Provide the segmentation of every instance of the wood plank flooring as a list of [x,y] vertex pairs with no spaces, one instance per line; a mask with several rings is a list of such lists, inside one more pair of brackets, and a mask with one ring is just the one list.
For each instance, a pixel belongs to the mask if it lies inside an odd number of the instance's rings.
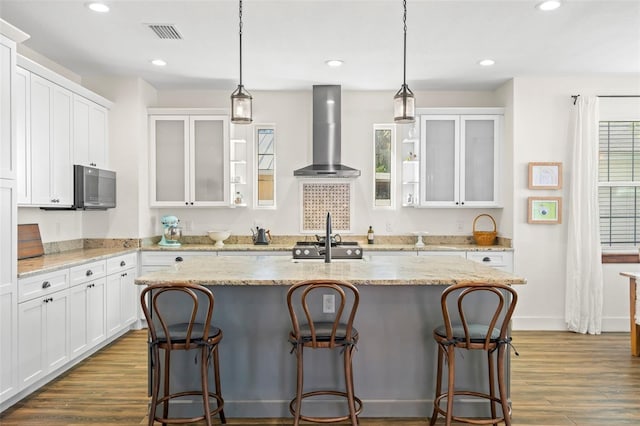
[[[640,425],[640,358],[630,356],[628,333],[608,333],[597,336],[582,335],[565,332],[515,332],[514,343],[521,356],[512,358],[513,425],[559,426],[564,425]],[[104,425],[135,425],[146,424],[147,399],[146,394],[147,373],[145,331],[134,331],[77,366],[62,376],[0,415],[0,426],[42,425],[55,426]],[[362,418],[362,426],[379,426],[386,425],[415,426],[428,424],[427,419],[372,419]],[[246,426],[269,425],[291,425],[291,419],[229,419],[229,424]]]

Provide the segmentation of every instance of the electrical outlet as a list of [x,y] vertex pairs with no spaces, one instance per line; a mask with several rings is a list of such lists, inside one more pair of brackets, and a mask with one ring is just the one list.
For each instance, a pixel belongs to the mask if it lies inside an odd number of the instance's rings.
[[392,225],[393,224],[389,221],[387,221],[386,224],[386,232],[390,233],[393,232]]
[[326,294],[324,295],[323,296],[323,313],[334,313],[335,311],[335,295],[331,294]]
[[193,229],[194,223],[193,225],[193,220],[188,220],[186,221],[185,222],[185,230],[188,231],[192,231]]
[[455,223],[457,223],[457,231],[462,232],[464,229],[464,222],[461,220],[459,220]]

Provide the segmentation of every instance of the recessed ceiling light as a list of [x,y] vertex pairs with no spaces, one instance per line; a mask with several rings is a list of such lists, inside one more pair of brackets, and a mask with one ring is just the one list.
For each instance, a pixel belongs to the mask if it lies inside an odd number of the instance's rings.
[[97,12],[104,13],[109,12],[110,9],[106,4],[98,2],[92,2],[87,4],[87,7],[91,10]]
[[483,59],[478,62],[479,65],[484,66],[491,66],[495,64],[495,61],[491,59]]
[[155,59],[151,61],[152,64],[156,66],[162,67],[167,65],[167,62],[161,59]]
[[343,61],[341,60],[336,59],[332,60],[327,60],[325,63],[330,67],[340,67],[343,63]]
[[539,10],[546,11],[551,11],[557,9],[561,6],[561,1],[557,0],[548,0],[540,3],[536,6]]

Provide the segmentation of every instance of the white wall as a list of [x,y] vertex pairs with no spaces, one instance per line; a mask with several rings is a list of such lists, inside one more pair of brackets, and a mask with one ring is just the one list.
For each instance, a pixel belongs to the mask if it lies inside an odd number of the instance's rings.
[[[224,209],[170,208],[154,209],[152,214],[156,219],[156,235],[160,232],[159,217],[166,214],[174,214],[181,219],[185,234],[203,234],[210,228],[228,228],[235,234],[248,235],[255,224],[269,228],[273,234],[296,234],[300,232],[299,216],[300,202],[298,192],[299,179],[293,176],[293,171],[312,162],[312,95],[310,87],[308,91],[274,92],[252,92],[254,100],[254,123],[275,123],[277,127],[277,174],[276,178],[277,210],[247,209]],[[392,92],[366,92],[342,91],[342,163],[360,170],[363,174],[355,180],[355,220],[354,233],[365,234],[370,224],[378,234],[404,234],[414,231],[427,231],[435,235],[452,234],[470,235],[473,218],[481,212],[488,212],[495,217],[502,235],[511,236],[511,229],[503,231],[500,221],[511,213],[506,210],[461,209],[454,211],[447,209],[428,209],[398,208],[394,210],[373,210],[373,159],[372,128],[374,123],[392,123]],[[453,92],[416,92],[417,106],[422,107],[448,106],[459,107],[481,107],[502,106],[495,92]],[[229,108],[229,92],[213,91],[159,91],[157,107],[196,107]],[[510,164],[510,154],[505,160]]]
[[[558,225],[527,224],[527,196],[560,196],[567,201],[570,171],[568,137],[569,116],[572,106],[571,95],[640,94],[640,80],[635,75],[626,78],[614,77],[514,78],[514,123],[513,127],[514,147],[513,169],[514,195],[513,217],[514,223],[515,273],[527,278],[528,284],[519,288],[520,301],[514,317],[514,329],[566,329],[564,320],[566,241],[567,237],[566,218],[573,213],[567,209],[564,202],[563,223]],[[628,325],[624,328],[622,318],[628,318],[628,303],[625,290],[621,290],[617,279],[613,282],[617,268],[632,270],[636,265],[605,266],[605,303],[603,331],[628,330]],[[561,161],[564,168],[564,184],[562,190],[553,191],[527,190],[528,161]]]

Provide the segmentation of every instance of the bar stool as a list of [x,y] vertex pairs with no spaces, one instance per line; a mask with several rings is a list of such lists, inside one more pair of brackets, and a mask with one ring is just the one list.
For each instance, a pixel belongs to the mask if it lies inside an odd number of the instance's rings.
[[[438,346],[438,364],[433,412],[429,424],[434,425],[439,414],[445,416],[447,426],[453,421],[472,424],[490,424],[495,425],[504,422],[507,426],[511,425],[511,412],[506,391],[504,375],[504,362],[507,346],[511,345],[511,339],[508,335],[509,323],[517,302],[517,293],[509,286],[501,284],[477,283],[460,283],[446,288],[441,297],[441,305],[444,323],[433,330],[433,336]],[[489,392],[455,390],[455,349],[474,350],[487,351],[488,361]],[[490,401],[491,419],[469,418],[453,416],[454,397],[461,395],[485,399]],[[486,293],[494,297],[483,296],[480,302],[484,308],[488,310],[487,321],[477,322],[468,322],[465,315],[465,298],[474,293],[478,296]],[[449,297],[454,298],[457,294],[457,309],[458,313],[455,324],[451,319],[447,302]],[[448,367],[448,387],[446,392],[442,392],[442,383],[443,367],[445,356]],[[496,368],[499,396],[494,395]],[[467,300],[468,305],[480,303],[474,296]],[[502,411],[501,417],[496,416],[496,403],[500,404]],[[497,365],[494,366],[493,354],[497,352]],[[441,408],[440,404],[443,399],[446,403],[446,409]]]
[[[297,376],[296,397],[290,402],[289,409],[294,418],[294,425],[297,426],[301,420],[319,423],[341,422],[350,419],[353,426],[358,424],[358,416],[362,410],[362,401],[355,396],[353,379],[352,360],[353,351],[358,340],[358,333],[353,324],[359,302],[359,293],[355,286],[348,282],[336,280],[310,280],[297,283],[290,287],[287,294],[287,302],[293,329],[289,335],[289,340],[292,344],[297,357]],[[331,349],[340,348],[344,358],[344,374],[346,391],[330,390],[319,390],[303,393],[303,348],[320,349]],[[332,395],[346,398],[349,410],[349,415],[330,417],[316,417],[303,415],[301,411],[303,399],[320,395]],[[321,306],[327,291],[336,296],[335,313],[329,314],[312,314],[310,307]],[[298,316],[304,320],[300,323]]]
[[[181,424],[204,420],[208,426],[212,425],[211,416],[219,415],[222,424],[226,423],[223,407],[224,403],[221,393],[219,369],[218,346],[224,333],[218,328],[210,325],[214,306],[214,297],[211,291],[200,285],[186,283],[151,284],[141,292],[141,304],[149,329],[149,344],[151,351],[152,381],[152,397],[149,409],[149,426],[153,426],[154,422]],[[200,364],[201,389],[176,392],[170,393],[170,372],[172,351],[188,351],[197,350],[200,356],[195,358]],[[201,396],[203,403],[203,415],[191,418],[169,418],[169,404],[171,400],[187,396]],[[165,307],[174,307],[177,302],[190,304],[190,315],[175,315],[178,310],[161,308],[159,302],[162,298]],[[160,349],[164,350],[163,396],[160,397]],[[215,392],[209,392],[208,371],[212,361],[214,370]],[[215,400],[217,408],[212,410],[210,406],[211,398]],[[157,414],[158,404],[163,406],[162,417]],[[203,322],[198,322],[197,317],[207,316]],[[189,307],[184,307],[187,313]]]

